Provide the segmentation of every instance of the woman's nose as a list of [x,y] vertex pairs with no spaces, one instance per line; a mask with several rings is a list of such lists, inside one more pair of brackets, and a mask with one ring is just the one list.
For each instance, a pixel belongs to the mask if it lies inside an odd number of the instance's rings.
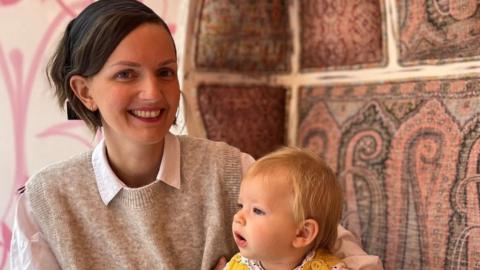
[[146,76],[142,85],[141,97],[142,99],[153,100],[159,99],[163,98],[163,94],[160,83],[157,77],[153,75],[148,75],[150,76]]

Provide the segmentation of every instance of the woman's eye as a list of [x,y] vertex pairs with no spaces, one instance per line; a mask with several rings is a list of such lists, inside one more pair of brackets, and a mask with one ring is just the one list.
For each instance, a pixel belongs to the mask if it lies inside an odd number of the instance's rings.
[[125,71],[121,71],[115,74],[115,78],[121,80],[128,80],[133,78],[134,76],[133,72],[129,70],[123,70]]
[[253,208],[253,212],[257,215],[265,215],[265,212],[262,210],[258,208]]
[[174,70],[169,68],[165,68],[163,69],[162,69],[158,71],[158,75],[161,77],[171,77],[176,75],[174,74],[176,74]]

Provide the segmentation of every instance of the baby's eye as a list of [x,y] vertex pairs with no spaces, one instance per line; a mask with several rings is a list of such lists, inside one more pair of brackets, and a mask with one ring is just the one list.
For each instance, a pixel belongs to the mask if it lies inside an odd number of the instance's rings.
[[265,215],[265,212],[262,210],[258,208],[253,208],[253,212],[257,215]]
[[237,203],[237,208],[241,209],[243,206],[243,204],[239,203]]

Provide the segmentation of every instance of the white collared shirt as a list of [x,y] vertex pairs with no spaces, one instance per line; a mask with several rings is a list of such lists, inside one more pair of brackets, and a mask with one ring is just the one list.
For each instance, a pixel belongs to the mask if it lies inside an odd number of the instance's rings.
[[[96,179],[97,185],[101,198],[105,205],[108,205],[111,200],[116,196],[121,189],[131,189],[124,184],[114,173],[108,162],[104,140],[101,140],[92,153],[92,163]],[[180,189],[180,144],[178,138],[169,132],[165,137],[164,142],[164,150],[158,174],[155,181],[149,184],[150,185],[158,181],[161,181],[175,188]],[[245,162],[248,168],[254,161],[250,155],[242,153],[242,167]]]

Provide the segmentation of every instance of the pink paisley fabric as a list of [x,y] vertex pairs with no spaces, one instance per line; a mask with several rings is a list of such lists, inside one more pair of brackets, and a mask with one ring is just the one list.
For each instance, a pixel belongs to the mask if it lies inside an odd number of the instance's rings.
[[478,35],[480,20],[480,3],[475,0],[450,1],[442,0],[422,0],[412,1],[396,0],[399,20],[397,22],[400,33],[399,41],[400,63],[404,65],[429,64],[443,64],[447,62],[456,62],[477,59],[479,59],[480,49],[478,45],[480,40]]
[[476,269],[480,263],[480,171],[480,81],[477,77],[464,79],[412,81],[391,83],[356,85],[342,85],[327,87],[304,87],[301,92],[299,107],[299,123],[298,144],[314,151],[325,158],[338,174],[346,192],[346,202],[343,222],[344,226],[361,237],[363,246],[368,253],[380,256],[383,260],[385,269]]

